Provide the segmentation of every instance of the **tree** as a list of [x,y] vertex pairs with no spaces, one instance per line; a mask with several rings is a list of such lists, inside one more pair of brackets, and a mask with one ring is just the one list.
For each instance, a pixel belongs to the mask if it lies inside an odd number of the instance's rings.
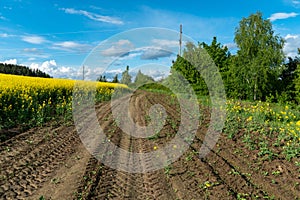
[[131,81],[132,77],[129,73],[129,66],[127,66],[125,71],[122,73],[122,77],[120,83],[128,85],[133,81]]
[[104,75],[100,75],[97,79],[97,81],[102,82],[107,82],[106,76]]
[[135,78],[135,81],[134,82],[137,86],[149,83],[154,82],[154,79],[151,77],[144,74],[139,70]]
[[[208,95],[209,93],[207,83],[211,86],[215,85],[215,88],[219,88],[220,84],[224,85],[218,81],[214,84],[213,82],[219,73],[220,71],[223,78],[227,79],[228,75],[228,67],[230,59],[230,54],[227,47],[223,47],[220,43],[217,42],[217,38],[215,36],[210,46],[203,42],[198,44],[197,46],[192,43],[187,43],[184,50],[183,57],[177,56],[176,60],[171,68],[171,75],[168,79],[168,83],[174,86],[179,87],[183,87],[184,83],[179,76],[181,76],[190,84],[195,92],[200,95]],[[194,66],[190,63],[194,63],[198,66]]]
[[213,37],[213,39],[210,45],[209,45],[204,42],[200,43],[200,47],[204,48],[207,52],[214,62],[215,65],[217,66],[220,73],[226,89],[227,94],[230,96],[230,85],[232,78],[230,77],[229,70],[229,66],[232,59],[231,60],[232,57],[229,51],[227,46],[223,46],[222,44],[217,41],[217,37]]
[[113,83],[119,83],[118,76],[118,74],[116,74],[113,79],[112,82]]
[[[168,79],[168,84],[171,85],[175,88],[184,88],[185,82],[180,79],[184,78],[190,84],[195,92],[200,95],[208,95],[208,90],[205,82],[201,75],[200,71],[197,70],[189,61],[182,57],[178,55],[176,60],[173,64],[171,68],[171,74]],[[184,54],[191,53],[193,53],[193,50],[198,48],[193,44],[191,43],[187,43],[185,51],[184,49]]]
[[28,67],[19,65],[9,64],[4,63],[0,63],[0,73],[10,74],[19,75],[35,77],[51,78],[51,76],[43,72],[38,69],[32,69]]
[[217,37],[213,37],[212,43],[209,45],[204,42],[200,43],[200,47],[204,48],[211,57],[218,68],[220,72],[228,71],[228,66],[230,55],[231,55],[229,51],[227,46],[224,46],[217,42]]
[[[295,76],[294,82],[292,83],[294,83],[295,93],[295,97],[297,102],[300,103],[300,62],[297,63],[297,68],[295,72],[296,75]],[[298,54],[300,57],[300,48],[298,48]],[[300,58],[298,57],[295,58],[299,60],[297,61],[300,61]]]
[[231,67],[231,72],[234,79],[236,91],[240,98],[244,98],[256,100],[257,99],[263,99],[271,93],[276,92],[276,84],[278,80],[279,71],[284,59],[283,49],[284,41],[280,36],[274,34],[270,20],[264,20],[261,13],[257,12],[256,14],[252,14],[248,18],[244,18],[240,21],[239,26],[236,30],[234,39],[239,49],[237,52],[236,63]]
[[280,98],[284,99],[288,101],[292,101],[295,100],[295,84],[294,82],[297,75],[296,74],[297,65],[300,64],[300,57],[295,57],[294,59],[290,57],[288,57],[288,61],[285,65],[284,63],[284,68],[282,71],[282,72],[279,77],[278,92],[280,96]]

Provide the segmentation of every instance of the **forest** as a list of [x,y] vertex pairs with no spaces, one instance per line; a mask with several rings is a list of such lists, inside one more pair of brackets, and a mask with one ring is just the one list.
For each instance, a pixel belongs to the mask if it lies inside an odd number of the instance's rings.
[[32,69],[28,67],[19,65],[9,64],[4,63],[0,63],[0,73],[6,74],[19,75],[25,76],[36,77],[50,78],[52,77],[48,74],[38,69]]

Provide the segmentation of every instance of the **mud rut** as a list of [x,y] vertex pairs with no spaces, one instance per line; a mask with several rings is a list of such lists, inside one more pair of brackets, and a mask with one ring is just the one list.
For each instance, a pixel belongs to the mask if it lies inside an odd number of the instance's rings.
[[[247,149],[240,143],[229,140],[222,135],[217,145],[205,159],[198,159],[198,153],[209,123],[209,114],[208,109],[202,109],[203,116],[201,124],[190,148],[176,161],[163,169],[146,173],[129,173],[109,168],[96,159],[87,152],[81,142],[73,125],[59,125],[52,122],[43,128],[34,128],[1,144],[0,151],[0,199],[38,199],[42,196],[46,199],[235,199],[240,198],[251,199],[272,196],[276,199],[300,199],[300,187],[292,185],[299,180],[299,174],[293,165],[283,160],[277,160],[272,163],[261,163],[257,165],[255,154]],[[104,103],[96,106],[96,110],[99,121],[106,135],[112,142],[125,150],[133,152],[147,152],[154,151],[154,147],[161,148],[173,138],[180,123],[180,114],[178,105],[167,96],[142,92],[138,92],[132,97],[130,108],[133,120],[141,125],[145,125],[149,123],[146,116],[151,105],[160,104],[164,106],[168,115],[167,121],[157,138],[149,139],[138,139],[125,134],[118,128],[118,124],[112,116],[110,104]],[[276,185],[271,185],[271,177],[264,177],[260,171],[270,171],[275,169],[279,166],[282,172],[281,178],[276,179]],[[147,159],[141,164],[147,169]],[[124,158],[120,158],[114,162],[123,162]],[[239,148],[239,154],[233,153]]]

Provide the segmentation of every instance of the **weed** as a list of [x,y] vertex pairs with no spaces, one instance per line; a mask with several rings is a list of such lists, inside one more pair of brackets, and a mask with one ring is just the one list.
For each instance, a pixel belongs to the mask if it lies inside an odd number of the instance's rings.
[[250,173],[243,173],[241,174],[247,177],[251,177],[253,175]]
[[172,168],[170,165],[164,167],[164,172],[167,176],[168,178],[170,174],[170,172]]
[[161,132],[157,132],[153,135],[148,137],[147,139],[150,140],[156,140],[160,137],[159,133]]
[[237,195],[237,199],[240,200],[246,200],[247,198],[248,196],[249,198],[249,194],[243,193],[238,193]]
[[144,116],[146,124],[149,124],[151,121],[151,117],[149,115],[145,115],[145,118]]
[[52,180],[51,178],[51,183],[56,184],[60,183],[61,179],[60,181],[60,178],[53,178]]
[[43,195],[39,197],[39,200],[45,200],[45,197]]
[[191,161],[193,159],[194,155],[198,155],[198,152],[196,151],[193,151],[189,152],[185,159],[187,161]]
[[231,169],[231,171],[227,173],[230,175],[232,174],[235,175],[240,175],[240,172],[236,171],[235,169]]
[[273,179],[271,180],[272,184],[277,184],[277,182]]
[[269,172],[265,171],[266,172],[262,172],[262,173],[264,176],[268,176],[269,174]]
[[256,146],[254,141],[252,140],[251,135],[252,134],[245,134],[243,138],[243,141],[250,150],[252,150],[256,149],[255,146]]
[[282,173],[278,170],[274,171],[272,171],[272,175],[273,175],[277,176],[281,174]]
[[193,177],[195,174],[195,172],[189,171],[187,173],[189,177]]

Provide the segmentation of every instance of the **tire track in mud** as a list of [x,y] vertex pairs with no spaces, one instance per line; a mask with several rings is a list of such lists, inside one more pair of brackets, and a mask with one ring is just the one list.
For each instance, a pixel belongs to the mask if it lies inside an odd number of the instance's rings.
[[[235,199],[242,198],[246,199],[261,198],[273,195],[275,199],[293,199],[299,195],[299,189],[289,190],[284,187],[284,180],[279,180],[276,189],[269,184],[270,180],[262,176],[259,171],[249,168],[250,164],[257,164],[250,159],[254,158],[251,151],[239,146],[240,144],[222,136],[213,150],[203,159],[199,159],[199,149],[203,142],[209,122],[209,111],[204,109],[196,135],[189,147],[178,160],[167,165],[162,169],[145,173],[130,173],[105,166],[101,161],[110,161],[115,167],[119,165],[129,165],[134,169],[142,168],[146,171],[152,167],[152,160],[144,157],[123,157],[117,154],[115,150],[104,146],[106,142],[111,142],[125,151],[139,153],[146,153],[161,149],[176,136],[180,123],[184,123],[189,119],[180,117],[182,111],[190,115],[191,111],[181,109],[177,102],[172,100],[170,96],[141,91],[137,91],[131,98],[129,108],[133,121],[142,127],[153,123],[149,119],[149,111],[152,105],[159,104],[165,108],[167,119],[158,135],[152,138],[138,138],[123,132],[119,127],[122,122],[122,117],[114,119],[111,110],[118,108],[119,104],[113,104],[113,109],[110,103],[102,103],[95,106],[96,115],[106,137],[103,141],[94,141],[98,146],[92,149],[99,160],[89,154],[80,167],[83,176],[76,184],[75,195],[63,199],[176,199]],[[40,189],[47,186],[45,182],[53,178],[56,171],[61,167],[63,162],[75,154],[78,146],[82,144],[74,126],[59,126],[55,125],[43,128],[38,128],[28,131],[5,142],[0,144],[0,199],[29,199]],[[297,176],[297,174],[289,164],[277,159],[277,163],[290,175]],[[249,154],[247,158],[232,152],[240,147],[245,154]],[[83,115],[78,120],[88,120],[93,117]],[[162,157],[168,159],[168,152],[162,152]],[[285,179],[290,183],[296,180],[292,178]],[[111,155],[115,155],[115,160],[111,160]],[[261,170],[265,169],[263,164]],[[51,197],[51,193],[47,197]]]
[[[223,199],[234,198],[237,193],[231,185],[219,174],[218,170],[213,167],[207,162],[202,161],[198,158],[199,154],[198,149],[199,151],[202,141],[195,142],[195,138],[189,149],[176,161],[171,165],[170,178],[171,182],[178,193],[181,199]],[[178,112],[163,101],[158,102],[163,105],[169,112],[167,113],[175,118],[173,119],[178,119]],[[192,148],[192,145],[196,143],[199,145],[198,148]],[[187,110],[181,110],[181,112],[190,112]],[[187,118],[182,120],[188,120]],[[186,138],[182,138],[183,140]]]
[[[236,196],[234,190],[216,173],[214,168],[194,157],[194,154],[187,163],[186,159],[194,151],[188,150],[179,160],[163,169],[142,174],[132,174],[107,168],[98,162],[94,164],[93,170],[100,166],[101,171],[97,172],[98,176],[93,179],[99,185],[91,187],[85,192],[88,194],[85,199],[95,199],[99,198],[104,199],[186,199],[199,199],[216,197],[214,199],[233,197],[231,193]],[[150,141],[146,139],[134,139],[118,130],[110,140],[125,150],[130,151],[130,146],[133,145],[133,151],[142,152],[146,152],[153,151],[153,145],[164,145],[166,141],[166,135],[161,135],[158,141]],[[137,95],[130,101],[136,106],[131,106],[134,121],[142,125],[146,124],[145,119],[139,115],[143,113],[137,109],[141,109],[145,115],[145,106],[146,102],[151,105],[160,104],[167,108],[167,115],[174,116],[173,120],[178,122],[178,114],[174,108],[168,107],[165,101],[157,101],[158,98],[154,96],[150,97],[146,95],[139,96]],[[173,131],[173,135],[176,134],[176,130],[173,130],[170,124],[167,123],[168,131]],[[213,184],[214,190],[208,191],[209,187],[204,184]],[[146,160],[140,160],[143,166],[147,166]],[[110,125],[114,122],[112,118],[106,125]],[[88,185],[88,181],[84,182],[82,189]],[[144,103],[141,103],[143,98]],[[86,170],[91,172],[91,169]],[[109,109],[103,109],[107,111]],[[120,162],[121,160],[116,161]]]
[[[152,173],[131,173],[109,168],[93,158],[91,158],[89,163],[91,163],[87,168],[85,177],[89,176],[88,181],[84,180],[78,192],[84,199],[170,199],[168,198],[175,199],[175,195],[171,188],[166,187],[169,186],[164,178],[165,177],[162,170]],[[151,146],[145,144],[145,139],[138,139],[128,135],[117,128],[112,127],[113,121],[112,117],[108,116],[109,104],[100,109],[104,111],[97,112],[97,116],[103,114],[102,119],[106,119],[103,124],[104,125],[103,129],[107,131],[113,129],[117,131],[114,134],[110,139],[117,146],[127,151],[140,153],[151,151]],[[129,158],[119,158],[114,162],[131,165],[131,167],[135,167],[135,165],[142,166],[146,169],[149,164],[146,160],[128,157]],[[139,108],[136,110],[131,110],[133,120],[137,122],[141,125],[145,125],[146,122],[143,120],[143,116],[141,117],[140,112],[146,110],[139,106],[134,106],[133,109]],[[141,97],[138,95],[133,97],[132,102],[136,105],[141,105]],[[94,174],[92,177],[88,174]],[[92,182],[89,186],[87,185]]]
[[[263,195],[263,191],[259,190],[248,178],[236,169],[232,163],[231,164],[232,160],[228,160],[222,156],[221,156],[212,149],[210,153],[205,159],[198,159],[199,152],[198,151],[203,143],[203,139],[208,128],[204,126],[210,122],[206,121],[203,126],[199,127],[199,129],[190,148],[186,153],[187,155],[191,155],[195,154],[192,159],[193,163],[197,166],[198,169],[202,169],[204,164],[204,168],[208,168],[209,172],[214,175],[215,181],[207,181],[198,184],[197,186],[204,188],[205,193],[207,193],[207,189],[213,186],[219,185],[223,185],[230,194],[236,197],[239,194],[243,194],[252,195],[252,198],[260,196],[261,198]],[[173,112],[169,113],[173,116],[177,114]],[[164,102],[160,102],[165,105],[163,106],[169,107]],[[212,195],[213,197],[217,197],[219,195]],[[188,111],[182,110],[183,113]],[[230,154],[232,152],[226,152]],[[234,177],[230,176],[234,174]]]
[[[0,198],[7,199],[28,199],[42,184],[68,156],[75,151],[74,146],[80,142],[80,141],[73,127],[70,127],[63,127],[54,129],[52,133],[56,133],[46,140],[42,139],[37,141],[36,145],[28,143],[23,149],[19,148],[19,143],[10,144],[10,148],[17,149],[16,151],[12,150],[12,154],[7,156],[1,156],[1,160],[5,160],[0,165],[1,169],[0,176],[1,174],[0,189]],[[30,131],[30,134],[25,133],[25,136],[19,136],[23,139],[30,138],[36,133]],[[7,162],[10,158],[14,159]],[[42,136],[37,138],[39,139],[43,138]]]
[[[217,176],[220,182],[216,183],[222,183],[226,185],[228,192],[232,194],[236,198],[239,196],[247,199],[260,198],[269,198],[273,196],[280,199],[296,199],[300,197],[300,191],[294,188],[290,190],[286,188],[286,183],[295,183],[295,178],[290,178],[290,175],[294,174],[296,178],[298,176],[294,167],[293,167],[287,162],[284,163],[282,160],[276,160],[281,164],[276,166],[285,166],[286,173],[291,172],[290,174],[285,176],[284,181],[280,180],[277,184],[281,183],[281,186],[274,190],[274,185],[270,184],[271,180],[264,177],[259,172],[264,169],[263,167],[259,170],[255,171],[249,167],[253,158],[253,152],[243,147],[242,149],[247,156],[247,160],[243,157],[235,155],[231,150],[241,148],[239,145],[234,142],[227,139],[223,136],[220,139],[217,145],[221,149],[216,148],[212,149],[209,155],[204,159],[199,160],[198,157],[194,162],[201,162],[200,165],[204,164],[210,168],[213,173]],[[195,138],[193,143],[190,147],[191,151],[197,152],[203,142],[203,139],[208,128],[204,126],[200,128]],[[210,123],[207,119],[204,125]],[[175,116],[177,113],[170,113]],[[294,170],[291,171],[287,166]]]

